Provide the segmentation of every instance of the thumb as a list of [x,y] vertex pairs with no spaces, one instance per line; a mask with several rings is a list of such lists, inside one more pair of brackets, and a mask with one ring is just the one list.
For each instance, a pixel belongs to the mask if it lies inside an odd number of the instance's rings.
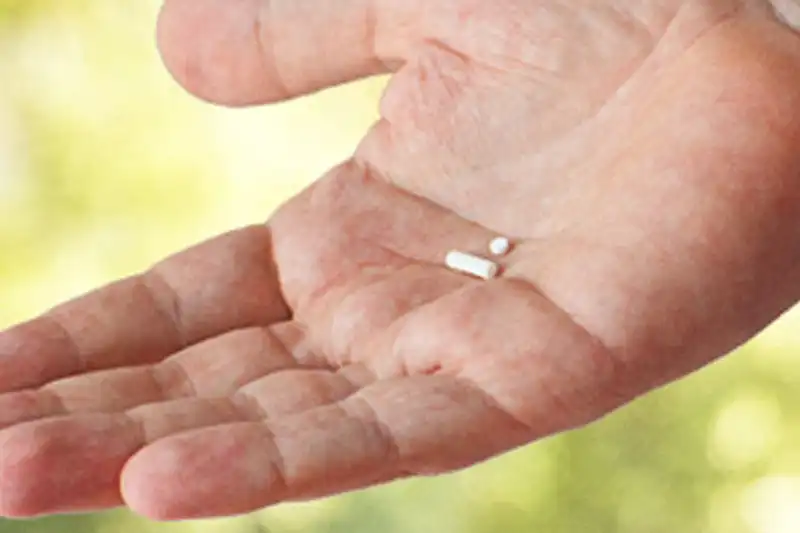
[[404,0],[165,0],[158,26],[159,47],[166,66],[181,85],[200,98],[224,105],[241,106],[280,101],[344,82],[391,71],[390,63],[399,63],[399,40],[390,28],[409,28],[402,20],[397,20],[398,13],[389,13],[392,4],[402,5]]

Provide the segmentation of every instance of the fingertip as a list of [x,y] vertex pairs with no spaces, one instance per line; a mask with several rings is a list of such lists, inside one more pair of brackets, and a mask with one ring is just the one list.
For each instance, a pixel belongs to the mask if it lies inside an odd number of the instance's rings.
[[28,518],[34,516],[40,511],[42,498],[41,491],[37,491],[35,485],[29,481],[34,477],[37,460],[36,455],[31,453],[31,436],[24,432],[13,432],[5,431],[0,434],[0,516],[8,518]]
[[[395,36],[393,27],[403,22],[387,15],[388,9],[385,5],[377,6],[374,0],[349,0],[345,2],[305,0],[165,0],[157,25],[157,40],[164,63],[175,79],[190,92],[204,100],[232,107],[262,104],[285,100],[358,79],[388,72],[398,67],[403,38]],[[377,22],[385,19],[391,20],[391,24]],[[377,42],[392,44],[378,47]]]
[[[203,518],[227,514],[223,512],[215,513],[206,499],[198,496],[197,491],[202,488],[186,479],[191,475],[192,466],[188,464],[186,455],[180,446],[169,445],[163,442],[146,447],[129,459],[120,476],[120,491],[123,502],[135,513],[152,521],[170,521]],[[206,482],[213,484],[213,479],[209,478]]]
[[273,501],[269,497],[274,480],[261,466],[268,452],[263,445],[259,446],[261,439],[254,439],[254,432],[259,428],[251,424],[234,424],[195,430],[163,439],[141,450],[128,461],[121,474],[120,487],[123,500],[134,512],[151,520],[165,521],[209,518],[242,514],[261,508]]
[[123,500],[132,511],[148,519],[156,521],[166,521],[180,518],[180,512],[174,506],[175,499],[168,491],[172,488],[160,482],[159,476],[154,467],[147,448],[132,457],[122,471],[120,482],[120,489]]
[[287,95],[276,76],[267,72],[267,63],[263,57],[260,25],[262,4],[261,0],[166,0],[159,16],[157,27],[157,41],[161,56],[168,70],[178,83],[191,93],[204,100],[224,106],[236,107],[259,104],[282,99]]
[[[59,418],[27,423],[0,432],[0,516],[16,518],[31,518],[48,514],[70,512],[86,512],[118,506],[120,499],[116,481],[122,459],[135,444],[115,418],[103,415],[97,415],[78,420]],[[115,441],[117,435],[123,436]]]

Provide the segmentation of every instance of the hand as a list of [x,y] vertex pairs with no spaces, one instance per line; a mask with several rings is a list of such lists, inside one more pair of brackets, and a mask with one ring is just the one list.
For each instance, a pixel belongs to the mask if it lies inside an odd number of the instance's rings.
[[[450,472],[551,434],[588,423],[651,389],[692,371],[741,344],[791,306],[800,297],[800,159],[795,148],[800,140],[800,40],[762,2],[652,0],[591,2],[442,0],[431,2],[396,0],[168,0],[159,27],[165,62],[180,82],[202,98],[231,106],[273,102],[374,73],[395,72],[381,107],[382,118],[349,159],[280,209],[267,224],[232,232],[168,259],[141,276],[116,283],[0,334],[0,515],[21,516],[99,509],[125,504],[154,519],[171,519],[244,513],[279,501],[313,498],[409,476]],[[441,265],[449,248],[482,253],[495,234],[509,235],[516,242],[499,279],[481,282],[449,271]]]

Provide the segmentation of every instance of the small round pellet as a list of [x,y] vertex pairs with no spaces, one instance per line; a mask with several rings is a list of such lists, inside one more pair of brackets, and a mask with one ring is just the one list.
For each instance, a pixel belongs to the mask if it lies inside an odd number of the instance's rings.
[[504,237],[495,237],[489,244],[489,249],[492,254],[496,256],[501,256],[506,254],[510,251],[511,244],[508,238]]

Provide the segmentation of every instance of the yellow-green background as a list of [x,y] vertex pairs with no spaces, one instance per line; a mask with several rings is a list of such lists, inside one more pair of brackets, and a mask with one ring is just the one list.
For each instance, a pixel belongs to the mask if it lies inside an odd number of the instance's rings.
[[[167,254],[229,228],[265,219],[275,206],[346,155],[373,120],[383,79],[360,83],[287,104],[254,110],[223,110],[194,100],[175,85],[161,66],[153,42],[157,0],[0,0],[0,327],[28,318],[52,305],[118,277],[138,271]],[[789,317],[733,356],[699,374],[648,397],[585,430],[554,438],[455,475],[406,482],[310,504],[281,506],[244,518],[163,525],[150,523],[123,512],[32,521],[0,521],[0,533],[91,532],[367,533],[530,532],[567,533],[796,533],[800,532],[800,351],[799,320]]]

